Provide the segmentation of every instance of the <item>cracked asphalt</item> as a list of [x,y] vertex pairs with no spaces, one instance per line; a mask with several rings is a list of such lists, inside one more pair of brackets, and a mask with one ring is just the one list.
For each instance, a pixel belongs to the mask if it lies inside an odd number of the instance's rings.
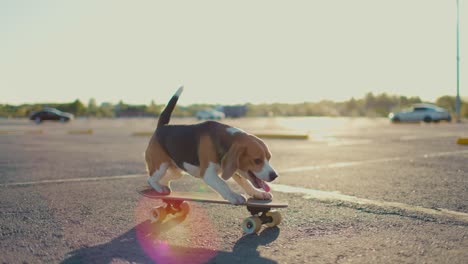
[[[0,263],[311,263],[468,263],[468,146],[455,144],[458,137],[468,137],[468,124],[443,123],[433,124],[390,124],[387,119],[343,118],[247,118],[222,121],[250,132],[308,132],[309,140],[264,139],[273,153],[272,164],[281,173],[276,183],[280,186],[300,187],[303,192],[289,192],[278,187],[273,190],[274,199],[288,201],[289,207],[281,210],[283,221],[279,227],[263,229],[258,235],[243,235],[240,224],[249,214],[245,207],[195,203],[186,219],[177,215],[158,225],[148,222],[148,210],[161,202],[140,197],[134,190],[146,182],[143,154],[149,136],[131,136],[135,132],[153,131],[156,121],[152,119],[79,119],[67,124],[47,123],[36,125],[26,120],[0,119]],[[186,176],[171,185],[177,191],[211,191],[200,180]],[[173,119],[172,123],[195,123],[194,119]],[[92,128],[93,134],[70,134]],[[316,190],[332,197],[327,199],[315,195]],[[354,198],[345,201],[344,196]]]

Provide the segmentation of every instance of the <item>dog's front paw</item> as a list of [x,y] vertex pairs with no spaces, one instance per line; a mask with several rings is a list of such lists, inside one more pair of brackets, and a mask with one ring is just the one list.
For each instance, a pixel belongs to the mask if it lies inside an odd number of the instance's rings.
[[253,197],[254,199],[263,200],[272,200],[273,196],[271,193],[267,192],[257,192],[255,193],[254,193]]
[[171,193],[171,189],[167,186],[161,185],[157,183],[151,182],[153,181],[148,180],[148,184],[158,193],[164,195],[169,195]]
[[245,204],[247,200],[244,196],[233,192],[234,193],[231,193],[227,199],[230,203],[236,205],[240,205]]
[[171,189],[167,186],[162,185],[161,188],[161,192],[159,192],[165,195],[170,195],[171,193]]

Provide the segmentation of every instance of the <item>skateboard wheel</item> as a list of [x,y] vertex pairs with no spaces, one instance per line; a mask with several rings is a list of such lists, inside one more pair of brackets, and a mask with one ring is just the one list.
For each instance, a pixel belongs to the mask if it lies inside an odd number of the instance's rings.
[[165,208],[163,207],[155,207],[151,209],[150,214],[150,220],[153,224],[154,223],[163,221],[167,214]]
[[251,234],[259,232],[261,228],[262,223],[261,219],[257,216],[252,216],[247,218],[243,221],[242,226],[243,231],[247,234]]
[[281,223],[282,219],[282,217],[279,211],[274,210],[266,213],[266,216],[268,216],[272,218],[272,222],[266,223],[264,224],[269,227],[273,227],[279,225]]
[[180,211],[183,215],[187,215],[190,211],[190,206],[188,202],[184,201],[180,204]]

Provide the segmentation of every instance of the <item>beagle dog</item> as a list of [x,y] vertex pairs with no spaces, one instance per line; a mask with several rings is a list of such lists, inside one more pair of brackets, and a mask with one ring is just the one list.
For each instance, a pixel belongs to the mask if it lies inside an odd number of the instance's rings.
[[160,115],[156,129],[150,140],[145,153],[146,166],[149,174],[148,183],[155,191],[168,195],[171,191],[169,185],[170,181],[180,178],[183,171],[195,177],[201,178],[224,198],[233,204],[243,204],[247,201],[244,196],[231,190],[225,181],[232,177],[248,194],[256,199],[268,200],[273,198],[267,183],[272,181],[279,176],[269,163],[271,156],[269,149],[263,141],[253,135],[247,133],[243,130],[213,121],[207,121],[202,123],[190,125],[168,125],[171,114],[183,89],[181,86],[170,100],[168,104]]

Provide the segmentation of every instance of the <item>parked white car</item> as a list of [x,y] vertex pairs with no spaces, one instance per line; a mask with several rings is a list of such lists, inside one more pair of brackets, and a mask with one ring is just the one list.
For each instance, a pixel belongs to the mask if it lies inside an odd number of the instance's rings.
[[399,112],[391,113],[390,112],[389,117],[392,122],[418,122],[423,121],[427,123],[432,122],[438,122],[442,120],[451,121],[451,116],[448,110],[434,105],[428,104],[416,104],[410,109]]
[[225,118],[225,114],[223,112],[217,111],[213,109],[206,109],[197,112],[196,116],[199,120],[206,119],[221,119]]

